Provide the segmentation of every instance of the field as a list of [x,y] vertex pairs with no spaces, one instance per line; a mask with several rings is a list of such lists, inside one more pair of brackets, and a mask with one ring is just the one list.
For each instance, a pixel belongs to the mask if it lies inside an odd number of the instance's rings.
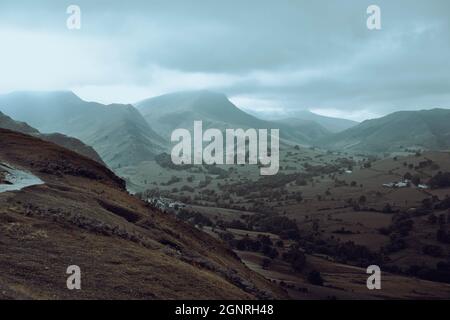
[[[164,163],[148,162],[137,168],[123,168],[119,171],[141,198],[151,201],[164,196],[177,205],[161,207],[163,211],[174,214],[207,233],[228,243],[246,265],[270,280],[282,285],[293,299],[301,299],[420,298],[450,298],[449,285],[445,283],[449,268],[450,247],[445,237],[450,233],[450,212],[447,208],[446,198],[450,193],[449,187],[432,188],[427,184],[437,173],[450,171],[450,154],[445,152],[405,153],[387,157],[383,155],[375,156],[329,152],[313,148],[291,147],[281,151],[280,173],[273,177],[260,177],[257,166],[195,166],[181,169],[166,167]],[[382,290],[369,291],[366,286],[366,268],[371,264],[381,265],[385,281]],[[308,278],[312,271],[319,271],[324,284],[314,286]],[[293,262],[289,254],[294,251],[295,257],[303,255],[305,262]]]

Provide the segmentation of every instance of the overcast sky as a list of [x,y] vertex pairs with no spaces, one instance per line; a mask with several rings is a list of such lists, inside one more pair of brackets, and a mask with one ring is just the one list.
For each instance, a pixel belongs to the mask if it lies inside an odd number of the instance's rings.
[[[180,90],[209,89],[225,93],[240,107],[266,113],[308,109],[324,114],[359,120],[383,115],[398,110],[450,107],[450,0],[367,1],[363,0],[280,0],[266,1],[262,0],[152,1],[84,1],[0,0],[0,93],[21,90],[73,90],[84,99],[108,103],[132,103],[148,97]],[[372,32],[366,28],[367,8],[371,3],[381,7],[382,30]],[[72,4],[79,5],[82,13],[81,30],[71,31],[66,28],[67,7]]]

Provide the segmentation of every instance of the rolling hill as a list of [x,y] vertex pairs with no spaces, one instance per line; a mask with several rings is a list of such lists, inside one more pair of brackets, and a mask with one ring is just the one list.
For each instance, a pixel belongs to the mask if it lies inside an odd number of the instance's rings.
[[0,110],[17,120],[26,122],[43,133],[52,133],[56,132],[74,137],[93,147],[110,168],[136,164],[142,161],[150,159],[164,150],[164,140],[150,128],[148,124],[141,115],[133,106],[116,104],[110,105],[104,105],[97,103],[84,101],[73,93],[65,92],[17,92],[0,96]]
[[252,115],[268,121],[278,121],[288,119],[296,119],[306,121],[310,121],[315,123],[331,133],[337,133],[345,130],[355,126],[359,123],[358,122],[346,119],[326,116],[320,115],[312,112],[308,110],[283,110],[279,113],[275,113],[272,111],[264,111],[248,109],[245,109],[245,111]]
[[101,158],[97,153],[92,147],[88,146],[79,140],[75,138],[69,137],[65,135],[57,133],[49,134],[42,134],[36,129],[28,125],[27,123],[15,121],[1,112],[0,113],[0,128],[7,129],[31,135],[47,141],[49,141],[85,156],[102,164],[104,164]]
[[[56,145],[28,135],[0,128],[0,164],[10,171],[24,174],[44,182],[12,191],[0,192],[0,299],[255,299],[284,298],[285,294],[278,287],[245,267],[232,251],[208,235],[182,222],[172,215],[153,209],[146,203],[128,194],[123,180],[101,164]],[[78,265],[82,273],[82,290],[67,290],[66,283],[67,276],[66,271],[69,265]]]
[[337,133],[345,130],[355,126],[359,123],[358,122],[346,119],[331,117],[320,115],[307,110],[302,110],[291,113],[291,116],[298,119],[313,121],[325,128],[327,130],[333,133]]
[[192,129],[194,120],[202,120],[204,128],[216,128],[223,130],[228,128],[233,129],[241,128],[270,129],[280,129],[280,138],[290,143],[309,144],[319,136],[328,132],[313,122],[306,122],[292,121],[294,122],[281,121],[277,122],[262,120],[243,111],[230,102],[224,94],[204,90],[202,91],[180,92],[165,95],[144,100],[136,104],[136,108],[140,111],[152,128],[169,141],[171,133],[174,129],[181,128]]
[[397,151],[403,148],[417,148],[429,150],[446,150],[450,148],[450,110],[446,109],[431,109],[433,110],[411,111],[402,111],[393,113],[381,118],[365,121],[356,126],[346,130],[326,139],[319,140],[319,143],[323,146],[333,149],[374,152],[386,152]]
[[316,140],[324,138],[330,136],[332,133],[323,126],[314,121],[310,120],[306,120],[297,118],[286,118],[284,119],[272,121],[273,123],[277,123],[286,130],[286,133],[291,135],[293,139],[299,138],[305,141],[309,141],[310,144],[314,144]]

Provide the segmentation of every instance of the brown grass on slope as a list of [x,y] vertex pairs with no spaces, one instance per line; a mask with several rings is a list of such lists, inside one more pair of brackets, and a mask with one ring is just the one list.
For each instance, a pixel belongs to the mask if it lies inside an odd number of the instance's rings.
[[[50,143],[19,133],[0,129],[0,161],[31,172],[45,181],[45,185],[30,187],[20,191],[0,194],[0,298],[65,299],[233,299],[284,298],[285,294],[280,289],[245,267],[235,255],[220,242],[169,215],[153,211],[144,203],[126,192],[123,181],[106,168],[94,161]],[[82,290],[69,291],[66,287],[66,267],[74,264],[80,266],[82,271]]]

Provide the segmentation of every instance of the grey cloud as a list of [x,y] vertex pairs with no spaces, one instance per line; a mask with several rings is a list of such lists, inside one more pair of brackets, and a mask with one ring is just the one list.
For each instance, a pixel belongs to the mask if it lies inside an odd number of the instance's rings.
[[[422,1],[355,0],[349,1],[322,0],[318,1],[285,0],[281,1],[147,1],[76,1],[82,9],[84,27],[76,36],[65,31],[65,8],[73,2],[57,1],[17,1],[7,0],[0,3],[0,26],[5,29],[55,34],[61,45],[79,43],[87,48],[96,43],[96,50],[76,57],[68,53],[68,61],[93,60],[86,65],[98,65],[98,74],[92,76],[92,71],[77,74],[76,79],[69,72],[66,79],[58,73],[57,82],[69,87],[100,86],[140,87],[140,92],[159,86],[158,76],[162,73],[173,74],[173,89],[181,89],[185,83],[179,80],[184,75],[199,74],[206,78],[219,76],[231,80],[214,82],[214,89],[223,91],[228,95],[270,100],[273,104],[287,109],[306,108],[339,109],[343,115],[367,109],[371,114],[382,115],[402,108],[449,107],[450,83],[450,27],[449,22],[450,2],[446,0]],[[366,7],[371,4],[380,5],[382,12],[382,31],[369,31],[366,27]],[[157,92],[171,89],[170,80],[166,77],[164,85]],[[50,62],[38,61],[47,64],[49,69],[53,67]],[[130,96],[131,102],[138,97]],[[155,68],[162,71],[155,74]]]

